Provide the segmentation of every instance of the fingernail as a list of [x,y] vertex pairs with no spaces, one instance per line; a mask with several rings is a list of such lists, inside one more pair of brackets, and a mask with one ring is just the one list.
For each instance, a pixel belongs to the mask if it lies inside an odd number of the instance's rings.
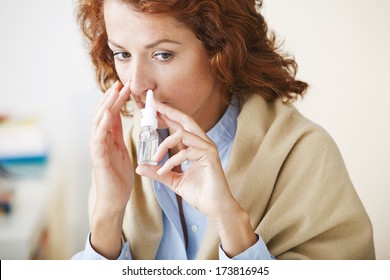
[[121,95],[127,94],[129,91],[128,92],[129,87],[129,83],[130,83],[128,80],[121,90]]
[[118,80],[114,83],[113,89],[119,91],[120,89],[121,82]]

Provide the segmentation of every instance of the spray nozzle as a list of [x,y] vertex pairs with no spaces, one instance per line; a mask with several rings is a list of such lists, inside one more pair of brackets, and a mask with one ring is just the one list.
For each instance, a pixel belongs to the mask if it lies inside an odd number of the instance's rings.
[[154,107],[154,104],[153,91],[149,89],[146,96],[145,108],[141,110],[142,113],[141,126],[150,126],[154,128],[157,128],[157,124],[156,111]]

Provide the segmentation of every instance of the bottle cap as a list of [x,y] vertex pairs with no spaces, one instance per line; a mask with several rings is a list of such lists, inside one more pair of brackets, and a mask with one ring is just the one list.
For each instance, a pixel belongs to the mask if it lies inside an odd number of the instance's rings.
[[146,97],[145,108],[141,110],[142,116],[141,123],[141,127],[148,126],[150,126],[155,129],[157,128],[158,124],[156,116],[156,111],[154,107],[154,101],[153,94],[154,94],[152,90],[148,90],[147,93]]

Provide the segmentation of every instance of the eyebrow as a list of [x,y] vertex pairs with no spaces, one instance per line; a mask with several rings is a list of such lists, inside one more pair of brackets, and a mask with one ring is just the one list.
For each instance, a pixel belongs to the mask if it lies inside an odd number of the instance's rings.
[[[159,45],[159,44],[166,43],[173,43],[171,44],[183,45],[180,42],[168,39],[160,39],[156,41],[146,45],[145,46],[144,48],[146,49],[150,49],[155,47]],[[121,46],[121,45],[114,42],[110,40],[108,40],[108,43],[118,48],[123,49],[125,48]]]

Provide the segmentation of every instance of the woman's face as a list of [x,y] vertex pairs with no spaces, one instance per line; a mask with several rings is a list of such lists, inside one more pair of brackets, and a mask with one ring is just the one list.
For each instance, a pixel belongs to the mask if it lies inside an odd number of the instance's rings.
[[209,56],[203,44],[190,29],[172,17],[143,14],[135,11],[131,5],[114,0],[105,1],[104,10],[104,16],[108,38],[108,44],[114,55],[117,74],[123,84],[130,80],[131,97],[137,104],[139,108],[143,109],[147,90],[152,89],[156,99],[173,107],[193,117],[204,130],[210,129],[220,118],[227,106],[223,100],[220,83],[214,77],[211,72]]

